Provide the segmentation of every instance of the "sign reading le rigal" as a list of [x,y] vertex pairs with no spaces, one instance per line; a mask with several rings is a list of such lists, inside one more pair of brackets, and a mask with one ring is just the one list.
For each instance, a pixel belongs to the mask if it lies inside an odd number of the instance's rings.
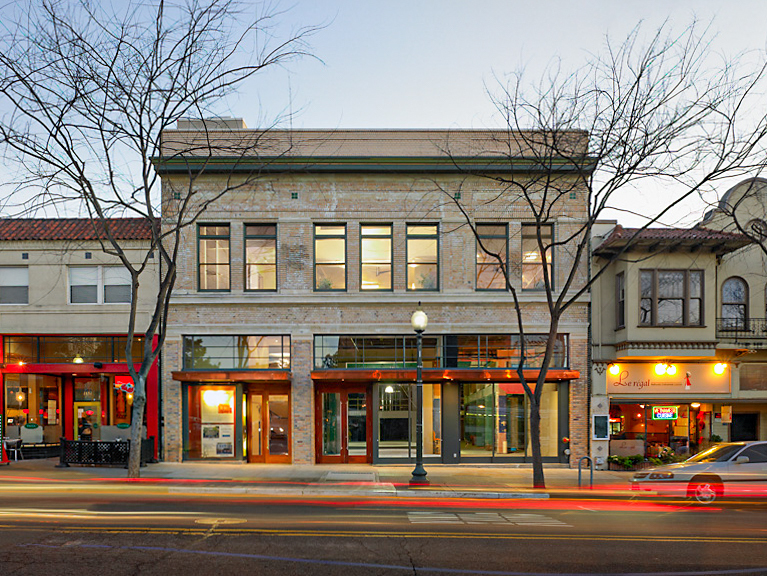
[[730,390],[730,371],[729,367],[720,375],[714,374],[714,363],[696,364],[673,363],[677,372],[673,375],[664,374],[659,376],[655,371],[655,363],[618,363],[620,370],[616,376],[605,371],[607,393],[613,395],[629,395],[688,394],[692,395],[705,394],[728,394]]

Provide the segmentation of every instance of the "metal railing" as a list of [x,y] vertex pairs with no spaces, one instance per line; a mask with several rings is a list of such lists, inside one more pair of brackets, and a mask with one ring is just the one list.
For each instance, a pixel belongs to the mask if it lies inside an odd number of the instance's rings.
[[740,341],[747,341],[751,342],[758,341],[758,345],[763,346],[767,346],[767,318],[750,318],[746,319],[724,318],[717,318],[716,323],[716,328],[717,338],[725,340]]
[[[127,467],[130,448],[130,441],[95,441],[69,440],[62,437],[60,441],[60,462],[57,467],[67,467],[71,464],[86,465],[100,465],[123,466]],[[155,440],[153,436],[142,440],[141,455],[141,467],[154,460],[154,454]]]

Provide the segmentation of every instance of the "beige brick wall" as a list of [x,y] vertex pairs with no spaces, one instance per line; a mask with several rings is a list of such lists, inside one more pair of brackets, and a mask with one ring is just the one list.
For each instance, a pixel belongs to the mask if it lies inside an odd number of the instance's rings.
[[[231,224],[231,291],[227,293],[197,293],[197,260],[196,227],[187,227],[178,265],[178,279],[168,322],[169,338],[164,377],[166,459],[179,460],[182,431],[180,384],[170,379],[170,371],[181,369],[180,336],[184,334],[291,334],[292,343],[293,462],[314,463],[313,429],[312,340],[314,334],[410,334],[410,315],[420,299],[429,317],[429,334],[518,332],[511,294],[503,292],[475,292],[476,241],[450,197],[438,190],[461,191],[461,201],[477,222],[504,222],[509,224],[509,268],[513,284],[521,285],[521,221],[530,221],[528,208],[507,198],[491,202],[498,194],[486,180],[451,176],[413,177],[405,175],[309,174],[270,178],[230,194],[210,208],[200,222]],[[586,370],[587,300],[586,296],[562,317],[560,332],[571,333],[571,365],[583,375],[570,386],[570,432],[573,461],[587,452],[587,397]],[[243,243],[244,223],[278,222],[278,289],[277,293],[244,293]],[[405,283],[406,261],[405,224],[419,222],[440,224],[440,292],[407,292]],[[347,290],[344,294],[313,292],[314,223],[345,223],[347,227]],[[359,288],[359,237],[360,223],[393,223],[393,291],[363,293]],[[544,293],[519,292],[525,328],[529,332],[548,332],[549,315]],[[555,210],[557,238],[573,232],[586,212],[582,197],[564,202]],[[561,248],[555,253],[556,286],[561,286],[573,258],[569,250]],[[199,188],[217,190],[216,178],[200,179]],[[585,260],[579,271],[579,281],[586,277]]]

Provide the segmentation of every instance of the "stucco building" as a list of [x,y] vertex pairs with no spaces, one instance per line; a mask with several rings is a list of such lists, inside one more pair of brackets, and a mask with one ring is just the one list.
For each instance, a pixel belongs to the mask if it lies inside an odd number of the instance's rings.
[[[608,221],[595,228],[593,274],[602,273],[593,288],[592,344],[591,455],[600,466],[606,466],[608,455],[654,458],[668,454],[682,455],[701,450],[715,441],[767,439],[767,369],[765,319],[765,256],[761,248],[739,233],[727,206],[746,190],[755,190],[747,180],[725,194],[719,207],[706,214],[700,225],[687,229],[678,228],[626,229]],[[739,204],[746,215],[744,225],[764,217],[765,188],[762,182],[751,197]]]
[[[165,459],[225,459],[255,462],[407,462],[415,452],[415,338],[409,318],[420,302],[430,321],[424,336],[424,449],[427,462],[529,462],[528,402],[514,370],[519,353],[514,307],[496,263],[484,255],[454,200],[465,206],[484,241],[506,259],[512,282],[519,290],[528,347],[530,375],[534,375],[549,321],[544,292],[540,288],[541,266],[548,266],[557,289],[568,266],[569,251],[557,246],[546,264],[541,260],[531,217],[522,204],[508,203],[501,210],[488,201],[499,193],[490,180],[470,175],[474,169],[523,178],[534,170],[518,150],[519,166],[503,148],[503,134],[483,131],[287,131],[262,134],[232,121],[208,125],[203,137],[200,123],[186,122],[164,134],[164,157],[155,161],[163,179],[164,207],[172,212],[174,203],[183,202],[193,173],[195,189],[216,194],[224,182],[261,175],[212,204],[194,226],[185,229],[172,303],[163,366]],[[542,396],[542,444],[545,462],[562,465],[587,452],[586,358],[588,299],[584,296],[561,320],[555,357]],[[573,190],[542,229],[546,245],[579,229],[586,211],[585,196]],[[233,143],[229,150],[254,142],[251,155],[179,153],[205,138]]]
[[[62,436],[75,440],[85,434],[93,439],[110,440],[126,436],[131,419],[132,396],[125,350],[131,294],[129,276],[118,258],[103,253],[99,240],[104,229],[89,219],[0,219],[0,330],[3,354],[2,375],[5,436],[22,439],[26,445],[56,444]],[[107,221],[112,233],[121,241],[129,257],[141,261],[149,248],[150,231],[146,222],[140,219],[114,219]],[[146,434],[157,437],[159,430],[158,371],[154,369],[147,380]],[[146,325],[157,288],[156,270],[149,269],[142,277],[137,313],[138,326]],[[140,341],[134,346],[139,356]]]

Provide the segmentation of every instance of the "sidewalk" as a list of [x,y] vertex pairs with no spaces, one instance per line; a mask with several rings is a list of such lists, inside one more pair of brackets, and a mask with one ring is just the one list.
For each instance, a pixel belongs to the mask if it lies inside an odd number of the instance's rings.
[[621,497],[628,493],[631,472],[594,471],[594,488],[589,488],[589,470],[582,471],[582,488],[578,488],[578,469],[544,468],[546,489],[536,490],[532,488],[532,468],[506,465],[470,465],[452,466],[436,464],[426,466],[429,486],[410,487],[409,482],[413,464],[377,466],[354,464],[332,465],[289,465],[197,462],[173,463],[163,462],[142,467],[140,480],[127,480],[125,468],[73,466],[69,468],[56,468],[58,459],[16,461],[0,468],[0,486],[12,484],[39,484],[86,483],[90,485],[124,483],[166,487],[172,492],[316,495],[382,496],[460,498]]

